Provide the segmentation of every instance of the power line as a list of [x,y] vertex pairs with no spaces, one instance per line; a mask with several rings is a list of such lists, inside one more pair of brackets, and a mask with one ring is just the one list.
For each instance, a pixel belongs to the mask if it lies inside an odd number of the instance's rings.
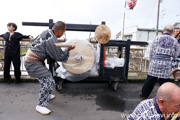
[[[175,13],[180,14],[176,12],[178,11],[173,11],[176,9],[172,9],[172,6],[169,7],[169,6],[170,5],[165,2],[163,2],[164,9],[165,7],[168,11],[169,9],[169,12],[172,14],[169,14],[166,10],[166,16],[168,19],[168,21],[172,23],[173,22],[175,23],[177,21],[175,20],[174,19],[176,15],[172,13]],[[180,4],[180,3],[179,2],[179,4]],[[172,21],[172,20],[173,20],[173,21]]]
[[151,19],[155,17],[152,17],[153,11],[154,10],[156,5],[155,6],[156,2],[154,2],[153,7],[153,9],[148,9],[150,10],[149,13],[148,15],[147,13],[148,17],[148,21],[145,23],[148,24],[150,20],[153,20]]

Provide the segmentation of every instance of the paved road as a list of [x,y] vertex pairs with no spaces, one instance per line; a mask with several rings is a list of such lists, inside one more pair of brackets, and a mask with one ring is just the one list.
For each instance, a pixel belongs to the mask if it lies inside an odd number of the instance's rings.
[[[41,115],[35,111],[35,107],[38,99],[39,87],[39,83],[32,83],[10,84],[0,83],[0,120],[125,120],[124,115],[131,113],[136,106],[141,100],[138,96],[142,87],[143,83],[128,83],[126,86],[123,82],[119,85],[119,89],[115,92],[111,90],[113,89],[105,83],[66,83],[61,92],[54,91],[55,96],[56,94],[56,99],[50,101],[48,108],[52,110],[52,113],[49,115]],[[158,87],[157,83],[150,97],[153,97]]]

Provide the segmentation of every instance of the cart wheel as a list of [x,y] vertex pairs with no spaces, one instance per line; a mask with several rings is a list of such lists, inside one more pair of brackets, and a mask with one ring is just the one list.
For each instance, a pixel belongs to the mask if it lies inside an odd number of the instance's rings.
[[113,85],[113,89],[115,92],[118,88],[119,82],[114,82]]
[[57,91],[61,91],[62,90],[63,82],[57,82],[56,85],[56,89]]
[[108,82],[109,87],[112,83],[112,81],[108,81]]

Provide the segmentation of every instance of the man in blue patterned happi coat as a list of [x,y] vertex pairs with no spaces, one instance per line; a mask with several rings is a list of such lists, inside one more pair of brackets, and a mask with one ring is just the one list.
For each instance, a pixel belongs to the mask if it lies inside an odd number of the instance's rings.
[[[180,111],[180,89],[176,84],[169,82],[167,82],[165,83],[159,87],[156,97],[149,99],[143,101],[139,103],[133,112],[133,113],[128,116],[127,120],[170,120],[176,116],[175,120],[180,120],[180,116],[176,113]],[[174,115],[175,114],[177,115]]]
[[142,93],[140,95],[141,98],[146,100],[152,91],[155,84],[158,78],[159,80],[160,85],[161,85],[166,82],[169,82],[170,80],[171,64],[171,60],[176,58],[178,56],[178,52],[179,48],[177,40],[172,36],[173,32],[173,25],[166,25],[163,30],[164,31],[162,35],[156,37],[151,46],[150,51],[150,65],[148,75],[146,80],[142,89]]

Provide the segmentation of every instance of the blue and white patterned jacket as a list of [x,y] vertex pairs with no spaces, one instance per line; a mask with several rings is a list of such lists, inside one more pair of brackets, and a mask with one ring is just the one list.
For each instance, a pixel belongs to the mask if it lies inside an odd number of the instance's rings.
[[153,42],[150,49],[150,65],[148,75],[160,78],[164,78],[166,79],[170,78],[171,64],[171,60],[177,58],[179,51],[178,41],[172,36],[168,33],[163,33],[163,34],[157,37]]
[[[128,116],[127,120],[165,120],[164,116],[160,110],[156,101],[156,97],[154,98],[145,100],[138,104],[134,111],[133,112],[133,113]],[[168,120],[172,118],[174,114],[170,114],[169,116],[168,114]],[[180,120],[180,116],[179,115],[176,119],[176,120]]]

